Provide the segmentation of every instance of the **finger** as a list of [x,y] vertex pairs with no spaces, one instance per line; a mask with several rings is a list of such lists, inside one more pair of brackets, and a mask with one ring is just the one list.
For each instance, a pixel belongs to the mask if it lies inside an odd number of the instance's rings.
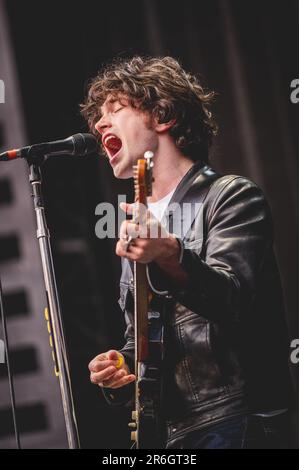
[[103,387],[112,388],[119,388],[124,386],[135,381],[135,375],[131,374],[120,379],[116,382],[114,382],[108,386],[107,386],[105,381],[103,385],[102,385]]
[[121,379],[128,375],[125,370],[121,369],[123,370],[119,370],[108,379],[102,381],[103,385],[103,386],[107,387],[111,387],[109,386],[112,385],[117,382]]
[[101,371],[106,368],[112,366],[116,366],[118,362],[118,360],[116,360],[102,359],[104,360],[92,361],[89,366],[89,370],[92,372],[97,372]]
[[129,245],[133,247],[135,248],[139,248],[143,249],[148,247],[149,241],[147,238],[136,238],[138,239],[134,239],[132,244]]
[[142,262],[143,258],[144,250],[143,248],[137,247],[134,245],[130,245],[127,250],[123,248],[121,243],[118,242],[117,246],[116,247],[116,254],[121,257],[124,257],[130,260],[134,261],[138,261]]
[[134,222],[130,221],[131,220],[127,220],[122,222],[120,230],[120,239],[125,239],[128,237],[137,238],[139,235],[139,225]]
[[124,238],[126,239],[121,239],[120,241],[121,249],[126,252],[130,250],[128,249],[133,245],[135,244],[135,240],[137,240],[136,238],[128,237]]
[[[90,362],[88,366],[90,370],[93,370],[93,368],[98,366],[99,362],[103,362],[109,360],[113,361],[117,361],[119,360],[118,355],[118,351],[114,350],[109,350],[109,351],[102,353],[98,355],[94,358]],[[112,364],[109,365],[113,365],[113,362]]]
[[109,359],[113,361],[115,366],[117,369],[121,369],[125,364],[125,358],[121,352],[114,350],[112,350],[107,353]]
[[122,355],[119,351],[115,350],[109,350],[106,354],[107,358],[111,360],[118,360],[119,355],[121,355],[122,357]]
[[90,371],[92,367],[100,361],[101,361],[109,358],[107,357],[106,353],[101,353],[101,354],[92,359],[88,365],[88,369],[89,367]]
[[117,243],[115,251],[117,255],[122,257],[126,257],[129,259],[130,259],[130,255],[129,257],[131,251],[135,245],[135,241],[129,243],[129,244],[126,242],[121,240]]
[[109,367],[104,370],[100,372],[91,372],[90,377],[91,382],[93,383],[97,383],[101,382],[105,380],[108,380],[116,373],[117,369],[113,366],[111,367]]
[[139,255],[138,255],[134,253],[128,253],[125,257],[129,260],[133,262],[139,262],[137,263],[147,264],[148,262],[148,261]]
[[132,244],[129,248],[129,253],[132,259],[133,258],[139,259],[143,257],[144,253],[144,249],[140,247],[133,245]]
[[133,214],[134,206],[134,204],[130,204],[122,202],[121,201],[120,205],[119,205],[122,210],[128,214],[131,215]]

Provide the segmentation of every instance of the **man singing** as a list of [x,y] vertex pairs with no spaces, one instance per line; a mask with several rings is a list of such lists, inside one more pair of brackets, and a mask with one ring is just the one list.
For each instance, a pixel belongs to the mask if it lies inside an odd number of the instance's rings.
[[[125,220],[115,253],[122,258],[122,274],[120,284],[120,304],[127,322],[124,347],[119,351],[112,350],[98,354],[89,365],[91,382],[100,386],[111,403],[125,403],[131,395],[134,379],[134,322],[131,260],[147,264],[150,284],[155,296],[171,305],[165,324],[166,365],[163,369],[163,409],[165,425],[165,446],[172,449],[287,448],[287,427],[291,396],[291,385],[288,368],[288,344],[280,279],[273,251],[273,233],[270,209],[260,188],[247,178],[233,175],[218,175],[209,165],[209,148],[216,129],[210,109],[214,93],[205,91],[197,77],[186,72],[175,59],[169,57],[157,58],[134,57],[129,60],[117,60],[103,70],[93,81],[82,109],[91,131],[99,137],[116,178],[132,178],[132,168],[147,150],[154,153],[154,182],[152,195],[149,199],[149,209],[153,216],[150,223],[157,223],[156,219],[170,222],[168,209],[174,202],[180,205],[201,203],[201,208],[180,235],[168,225],[168,236],[134,238],[128,246],[126,235],[136,229],[134,220]],[[133,213],[131,205],[122,204],[127,214]]]

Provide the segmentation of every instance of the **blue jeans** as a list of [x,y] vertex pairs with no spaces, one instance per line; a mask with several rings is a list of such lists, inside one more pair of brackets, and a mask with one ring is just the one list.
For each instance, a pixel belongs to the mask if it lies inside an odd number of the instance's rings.
[[169,444],[166,448],[181,449],[286,449],[290,448],[289,437],[290,433],[289,428],[289,421],[288,412],[283,414],[269,418],[265,418],[253,415],[236,417],[225,420],[220,423],[212,425],[204,429],[193,431],[176,441],[173,445]]

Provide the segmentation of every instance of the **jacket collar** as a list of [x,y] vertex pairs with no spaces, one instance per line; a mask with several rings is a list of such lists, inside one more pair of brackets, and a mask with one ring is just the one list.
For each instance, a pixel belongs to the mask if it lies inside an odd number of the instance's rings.
[[174,193],[169,203],[170,204],[175,202],[176,203],[180,203],[198,173],[199,172],[204,168],[204,164],[200,161],[196,162],[192,166],[184,176],[181,180],[176,188]]
[[[209,187],[211,182],[218,178],[217,174],[210,166],[206,165],[199,161],[193,165],[179,183],[170,201],[166,210],[165,215],[168,220],[168,227],[171,227],[171,232],[183,239],[185,238],[200,208],[205,192],[203,189]],[[190,203],[190,212],[182,209],[186,203]]]

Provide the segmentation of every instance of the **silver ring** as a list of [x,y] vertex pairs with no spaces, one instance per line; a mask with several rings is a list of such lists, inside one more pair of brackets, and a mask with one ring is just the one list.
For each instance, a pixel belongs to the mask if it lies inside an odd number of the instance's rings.
[[127,234],[124,235],[120,237],[122,238],[120,238],[122,241],[125,247],[125,251],[128,251],[130,244],[133,244],[134,238],[135,237],[130,236]]
[[125,251],[127,252],[129,248],[129,246],[133,243],[133,239],[134,240],[132,236],[128,236],[127,234],[125,241],[126,239],[125,244]]

